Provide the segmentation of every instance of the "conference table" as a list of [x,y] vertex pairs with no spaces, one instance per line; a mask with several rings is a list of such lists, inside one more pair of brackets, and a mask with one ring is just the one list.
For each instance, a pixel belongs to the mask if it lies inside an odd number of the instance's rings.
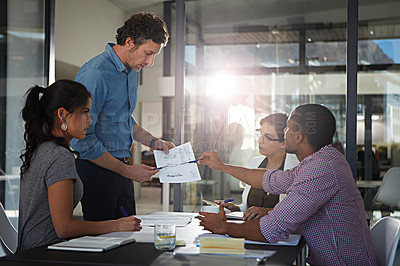
[[[146,234],[147,229],[149,234],[152,229],[148,228],[137,234],[137,242],[124,245],[114,249],[99,253],[88,252],[62,251],[48,250],[46,246],[41,246],[1,258],[0,259],[0,265],[33,265],[124,265],[218,265],[228,265],[232,266],[241,265],[290,265],[297,260],[297,265],[305,265],[305,241],[302,236],[297,246],[275,245],[271,244],[267,245],[245,244],[245,249],[252,249],[276,251],[276,253],[264,260],[249,258],[227,256],[215,255],[184,255],[177,252],[178,247],[172,252],[155,250],[153,243],[144,243],[142,235]],[[209,232],[200,227],[198,218],[193,218],[191,222],[185,227],[177,227],[177,240],[183,240],[187,243],[193,243],[194,239],[201,234]]]

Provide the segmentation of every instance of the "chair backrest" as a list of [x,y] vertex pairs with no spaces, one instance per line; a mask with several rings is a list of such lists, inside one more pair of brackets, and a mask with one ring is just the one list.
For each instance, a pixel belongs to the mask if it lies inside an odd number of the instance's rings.
[[397,248],[400,236],[400,219],[388,216],[381,219],[371,228],[371,234],[378,266],[392,266],[393,264]]
[[11,223],[6,214],[2,204],[0,202],[0,241],[2,245],[5,249],[5,253],[7,254],[11,254],[16,252],[18,243],[18,233],[17,231]]
[[400,207],[400,167],[391,167],[385,174],[383,178],[382,183],[373,201],[379,203],[392,207]]

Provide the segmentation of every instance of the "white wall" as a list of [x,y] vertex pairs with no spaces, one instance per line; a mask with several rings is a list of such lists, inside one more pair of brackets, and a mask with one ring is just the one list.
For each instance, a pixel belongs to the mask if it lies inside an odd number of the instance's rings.
[[[55,42],[56,60],[75,66],[80,67],[90,59],[104,51],[107,42],[115,42],[116,29],[122,26],[124,22],[132,14],[128,13],[106,0],[56,0],[55,27]],[[143,102],[147,102],[162,101],[158,94],[158,90],[159,80],[162,76],[163,67],[163,50],[156,58],[154,65],[150,68],[143,69],[143,85],[139,86],[138,103]],[[135,116],[140,120],[140,115]],[[162,17],[162,13],[157,15]]]
[[56,0],[55,25],[55,43],[56,59],[72,65],[80,67],[90,59],[104,51],[107,42],[115,42],[116,29],[122,26],[124,22],[129,16],[125,11],[105,0]]

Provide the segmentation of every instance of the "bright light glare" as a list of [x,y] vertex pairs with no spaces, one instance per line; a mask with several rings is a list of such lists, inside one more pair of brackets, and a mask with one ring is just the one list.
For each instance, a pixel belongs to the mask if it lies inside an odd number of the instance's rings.
[[241,150],[249,149],[254,150],[255,148],[254,136],[255,128],[255,113],[254,108],[240,104],[234,106],[230,106],[228,110],[228,124],[237,123],[243,126],[245,131],[245,135],[243,143],[241,147]]
[[371,115],[371,119],[375,121],[382,119],[381,118],[381,116],[379,115]]
[[221,74],[214,76],[210,77],[207,79],[206,88],[206,96],[215,96],[215,97],[225,101],[231,98],[235,93],[235,88],[232,76],[225,74]]

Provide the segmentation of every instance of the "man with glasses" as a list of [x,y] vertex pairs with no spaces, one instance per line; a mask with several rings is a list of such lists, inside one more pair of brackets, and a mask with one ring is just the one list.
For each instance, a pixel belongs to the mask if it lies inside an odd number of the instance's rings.
[[167,43],[169,37],[165,22],[151,13],[138,13],[131,16],[117,31],[116,40],[118,44],[108,43],[103,53],[95,57],[85,64],[78,72],[75,80],[85,85],[91,95],[92,105],[90,113],[93,121],[89,128],[85,139],[71,141],[71,147],[80,153],[81,159],[77,161],[77,167],[78,173],[84,184],[84,194],[81,201],[84,219],[94,221],[117,219],[126,215],[121,211],[121,207],[125,208],[127,215],[136,215],[133,181],[142,182],[149,180],[158,171],[149,166],[142,164],[132,165],[132,145],[135,140],[153,149],[166,151],[174,147],[172,143],[157,138],[139,126],[132,115],[136,105],[139,75],[140,69],[153,65],[156,56]]
[[301,231],[309,247],[310,253],[306,261],[312,265],[376,265],[375,255],[371,237],[366,219],[363,201],[359,191],[356,186],[350,167],[343,155],[331,145],[336,128],[336,122],[332,113],[326,108],[321,105],[313,104],[305,104],[296,108],[290,115],[285,133],[285,146],[286,152],[295,154],[301,163],[292,170],[283,171],[275,170],[250,169],[224,164],[215,152],[206,152],[199,158],[201,163],[207,164],[211,168],[225,172],[255,187],[262,188],[266,191],[274,194],[287,193],[286,197],[276,205],[274,209],[260,219],[251,220],[241,224],[228,223],[221,206],[218,214],[200,212],[201,225],[214,233],[223,234],[259,241],[275,242],[285,239],[297,229]]

